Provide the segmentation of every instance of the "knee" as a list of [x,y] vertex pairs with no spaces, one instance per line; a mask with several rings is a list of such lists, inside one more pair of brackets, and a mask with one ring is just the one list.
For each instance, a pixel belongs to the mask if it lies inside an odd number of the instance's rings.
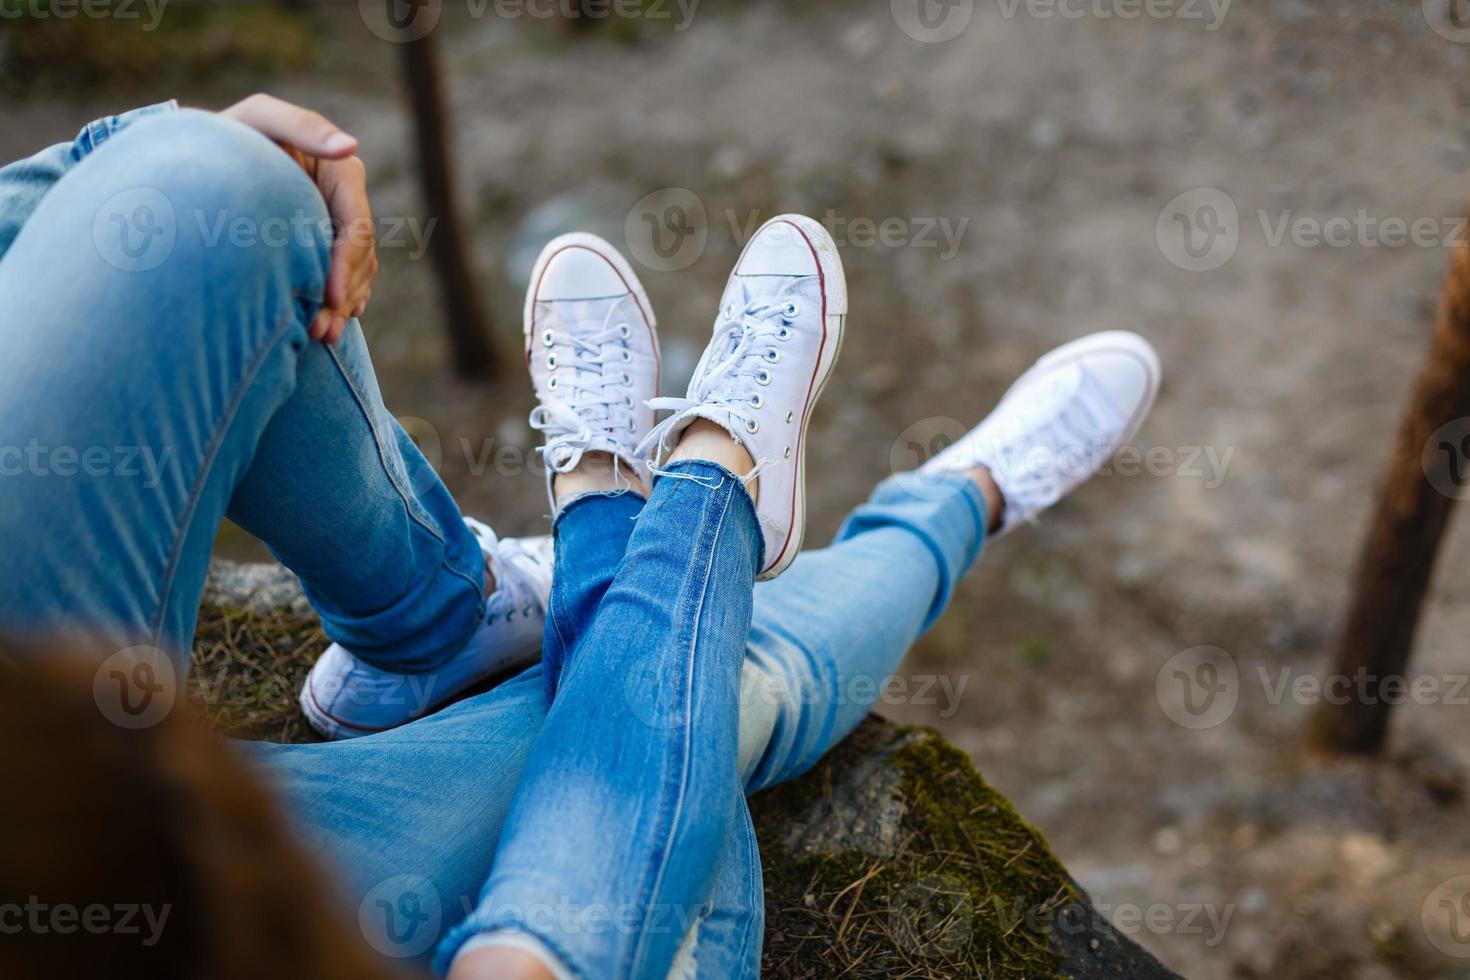
[[322,292],[330,263],[331,227],[326,205],[311,179],[292,158],[259,132],[218,114],[184,109],[142,121],[118,136],[96,156],[109,173],[108,186],[128,188],[112,196],[100,217],[119,225],[123,243],[146,237],[150,228],[169,245],[169,256],[188,258],[191,273],[211,272],[219,276],[284,273],[296,290]]

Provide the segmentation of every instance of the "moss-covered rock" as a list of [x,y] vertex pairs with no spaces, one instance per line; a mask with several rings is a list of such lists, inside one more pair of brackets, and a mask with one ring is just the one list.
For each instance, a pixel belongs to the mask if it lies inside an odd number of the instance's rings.
[[[982,977],[1153,980],[1175,975],[1107,924],[1032,826],[978,774],[967,757],[930,730],[901,728],[872,716],[811,771],[793,782],[759,794],[751,802],[762,850],[767,906],[764,972],[770,978]],[[222,731],[240,737],[296,742],[312,736],[296,708],[295,691],[325,640],[291,576],[277,566],[215,564],[199,624],[190,692]]]

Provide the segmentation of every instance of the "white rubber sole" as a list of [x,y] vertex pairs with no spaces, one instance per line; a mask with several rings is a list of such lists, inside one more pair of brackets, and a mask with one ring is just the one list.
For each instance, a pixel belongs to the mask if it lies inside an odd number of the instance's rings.
[[806,455],[808,428],[812,413],[830,378],[841,350],[848,307],[848,295],[845,274],[838,249],[830,234],[819,222],[803,215],[787,214],[771,219],[751,238],[751,243],[769,226],[779,223],[790,224],[808,244],[818,265],[823,297],[826,336],[819,354],[816,372],[799,433],[796,464],[795,495],[791,527],[781,551],[756,578],[759,582],[777,577],[796,559],[804,542],[806,517]]

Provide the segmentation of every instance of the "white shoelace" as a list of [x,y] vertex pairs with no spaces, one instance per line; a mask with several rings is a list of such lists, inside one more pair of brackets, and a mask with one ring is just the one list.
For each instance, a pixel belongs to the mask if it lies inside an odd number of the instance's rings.
[[[723,418],[716,420],[735,433],[740,429],[753,436],[760,428],[752,410],[764,406],[764,396],[760,389],[771,383],[773,366],[779,363],[782,355],[776,344],[789,338],[799,307],[793,299],[783,302],[781,294],[771,299],[749,302],[739,314],[727,308],[684,397],[659,397],[647,402],[655,411],[669,410],[672,414],[653,429],[635,451],[641,456],[656,446],[658,461],[666,457],[668,438],[687,421],[700,415],[699,410],[714,407]],[[763,458],[755,460],[755,468],[743,478],[747,483],[772,461]],[[673,475],[658,469],[652,470],[661,475]]]
[[632,359],[626,342],[632,331],[626,322],[612,325],[622,300],[611,305],[600,328],[590,336],[580,337],[569,329],[555,332],[560,341],[543,356],[555,357],[563,351],[572,363],[556,366],[560,369],[550,382],[557,394],[548,396],[530,413],[530,427],[544,434],[546,444],[538,449],[550,470],[563,474],[575,468],[589,449],[603,448],[613,452],[616,466],[631,430],[633,400],[627,393],[632,381],[626,367]]

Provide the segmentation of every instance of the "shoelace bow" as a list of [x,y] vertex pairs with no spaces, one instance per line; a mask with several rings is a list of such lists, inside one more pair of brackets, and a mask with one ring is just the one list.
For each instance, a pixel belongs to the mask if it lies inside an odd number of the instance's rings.
[[614,409],[632,410],[631,396],[615,394],[617,389],[626,388],[628,379],[625,341],[630,334],[627,324],[611,325],[620,307],[620,301],[610,307],[599,330],[587,337],[580,337],[570,330],[557,331],[564,341],[550,350],[553,357],[561,349],[570,355],[567,370],[558,374],[557,395],[548,395],[530,414],[530,426],[545,435],[545,445],[537,449],[552,472],[566,472],[574,468],[599,434],[612,439],[624,423],[614,418]]
[[[666,442],[676,426],[696,409],[707,406],[717,406],[725,413],[731,428],[741,427],[753,434],[757,423],[751,411],[763,405],[763,396],[751,386],[769,383],[770,365],[779,361],[780,353],[774,343],[787,337],[799,310],[795,302],[778,296],[773,299],[749,303],[737,316],[723,317],[718,325],[705,360],[701,362],[684,397],[662,397],[651,399],[647,404],[656,411],[666,410],[673,413],[654,428],[637,448],[640,457],[656,445],[660,460],[667,452]],[[752,478],[771,461],[759,458],[754,469],[745,479]],[[710,361],[711,355],[723,348],[727,353]]]

